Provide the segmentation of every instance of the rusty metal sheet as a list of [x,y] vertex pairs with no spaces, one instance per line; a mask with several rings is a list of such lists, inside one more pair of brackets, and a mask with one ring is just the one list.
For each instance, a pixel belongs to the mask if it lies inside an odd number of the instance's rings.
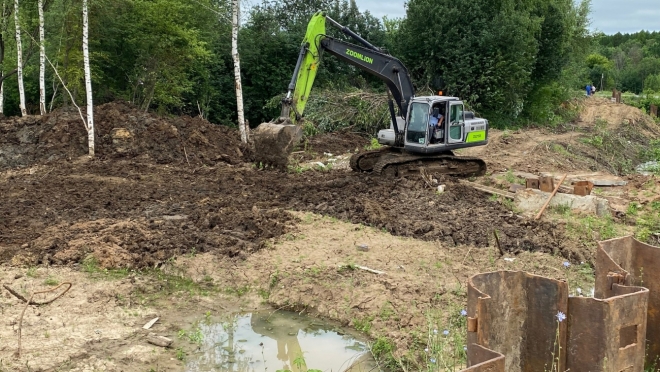
[[608,298],[615,295],[614,284],[621,284],[629,286],[640,286],[649,289],[647,322],[649,331],[646,336],[647,364],[660,359],[660,248],[643,243],[630,236],[619,238],[599,242],[596,258],[596,275],[595,296],[601,298]]
[[539,189],[540,185],[539,184],[539,179],[537,178],[527,178],[526,181],[526,188],[537,189]]
[[539,188],[541,191],[548,192],[553,192],[554,190],[554,178],[550,176],[544,176],[539,178]]
[[582,297],[570,297],[568,304],[569,311],[568,320],[568,342],[566,367],[571,371],[589,371],[618,372],[622,371],[643,372],[647,308],[649,291],[645,288],[624,286],[614,283],[611,290],[615,295],[606,299],[601,299]]
[[[643,372],[647,324],[653,330],[650,314],[647,321],[647,311],[650,301],[650,292],[647,288],[632,285],[637,278],[621,267],[627,267],[639,257],[648,266],[657,264],[646,255],[660,256],[658,248],[641,244],[633,239],[601,242],[596,262],[596,296],[602,298],[568,297],[568,285],[564,282],[523,272],[500,271],[475,275],[468,280],[468,364],[466,371],[519,372],[546,371],[553,363],[553,355],[559,366],[552,370],[590,372]],[[645,274],[638,279],[645,284],[655,276]],[[561,312],[567,316],[567,321],[559,322],[556,316]],[[656,333],[660,332],[649,332],[649,339]],[[638,267],[631,272],[640,272]]]
[[[475,366],[475,361],[470,358],[474,353],[473,349],[477,344],[495,352],[505,355],[505,372],[531,372],[542,371],[552,364],[552,350],[559,352],[559,347],[566,348],[566,322],[558,323],[556,316],[558,312],[567,313],[568,301],[568,285],[564,282],[522,272],[501,271],[474,275],[468,281],[468,316],[476,321],[476,332],[468,332],[468,367]],[[559,360],[559,369],[564,371],[564,358]],[[556,342],[558,326],[559,330],[558,343]]]
[[506,372],[505,365],[505,357],[501,354],[483,347],[477,344],[472,344],[468,349],[468,360],[472,361],[472,366],[462,371],[465,372]]

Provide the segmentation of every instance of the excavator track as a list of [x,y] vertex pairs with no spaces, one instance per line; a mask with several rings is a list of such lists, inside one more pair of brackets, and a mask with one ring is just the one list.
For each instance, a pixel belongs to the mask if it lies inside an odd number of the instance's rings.
[[487,169],[486,164],[482,159],[471,157],[456,156],[451,152],[436,154],[424,155],[412,154],[388,147],[383,149],[369,151],[353,155],[350,160],[350,166],[355,171],[371,172],[378,174],[397,177],[415,174],[419,174],[420,168],[433,173],[440,173],[460,177],[481,176],[485,174]]
[[393,153],[380,159],[374,167],[373,172],[379,174],[389,176],[400,177],[413,174],[419,174],[420,169],[424,168],[427,172],[438,173],[461,177],[481,176],[485,174],[487,169],[486,164],[483,160],[478,158],[457,156],[450,154],[424,155],[425,156],[403,153],[399,154]]
[[369,172],[373,171],[374,167],[383,156],[385,156],[391,152],[391,148],[382,148],[384,149],[372,150],[356,154],[350,157],[350,166],[353,171],[362,172]]

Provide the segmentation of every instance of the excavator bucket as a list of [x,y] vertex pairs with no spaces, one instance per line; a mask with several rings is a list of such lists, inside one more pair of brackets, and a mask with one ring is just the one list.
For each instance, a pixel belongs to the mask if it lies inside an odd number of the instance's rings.
[[292,124],[288,120],[281,124],[271,123],[261,123],[252,133],[252,138],[254,146],[254,161],[263,165],[267,165],[279,168],[286,168],[289,156],[302,137],[303,132],[299,126]]

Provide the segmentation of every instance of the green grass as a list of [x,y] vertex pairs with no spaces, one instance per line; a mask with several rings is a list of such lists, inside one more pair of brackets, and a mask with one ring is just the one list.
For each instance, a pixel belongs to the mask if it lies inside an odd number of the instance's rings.
[[98,261],[94,256],[90,256],[83,260],[82,267],[82,271],[89,274],[92,278],[97,279],[122,279],[129,275],[131,271],[127,268],[109,269],[104,269],[99,267]]
[[603,217],[589,216],[584,217],[579,217],[574,220],[569,222],[568,226],[570,230],[579,234],[584,238],[592,241],[605,240],[613,238],[620,235],[621,227],[616,224],[610,216]]
[[203,334],[198,326],[194,326],[192,329],[188,330],[180,330],[177,334],[178,338],[181,339],[185,339],[192,343],[200,345],[202,343],[203,339]]
[[50,276],[44,281],[44,283],[45,285],[50,286],[57,286],[59,283],[60,282],[56,279]]
[[[635,237],[641,241],[649,243],[655,243],[650,238],[658,236],[660,239],[660,202],[656,201],[636,210]],[[655,240],[659,240],[657,237]]]
[[512,169],[509,169],[506,174],[505,174],[499,178],[503,179],[510,184],[517,184],[524,185],[526,182],[526,180],[522,178],[515,176]]
[[353,319],[353,325],[355,329],[361,332],[367,333],[368,334],[370,332],[374,318],[373,316],[369,316],[361,319]]
[[26,276],[32,278],[38,278],[39,276],[39,275],[35,267],[31,267],[27,269]]

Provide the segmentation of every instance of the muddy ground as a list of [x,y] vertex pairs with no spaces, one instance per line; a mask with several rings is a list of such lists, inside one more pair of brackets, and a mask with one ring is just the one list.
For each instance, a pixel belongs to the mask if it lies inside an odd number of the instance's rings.
[[65,264],[80,263],[91,254],[103,267],[152,267],[174,256],[192,252],[210,252],[229,257],[243,258],[262,248],[265,240],[285,234],[295,221],[288,210],[317,212],[340,219],[384,229],[393,234],[425,240],[438,240],[447,246],[470,245],[480,248],[490,246],[494,229],[498,229],[502,248],[509,252],[536,251],[560,254],[575,261],[583,260],[583,256],[563,237],[562,226],[523,219],[472,188],[447,180],[447,191],[440,195],[420,180],[388,180],[347,172],[309,172],[298,174],[261,171],[247,166],[235,168],[227,166],[192,168],[186,166],[161,166],[124,160],[74,162],[6,172],[2,180],[1,214],[2,244],[0,260],[18,265]]
[[[394,340],[399,350],[405,351],[415,343],[411,331],[425,328],[425,311],[464,300],[462,286],[468,276],[480,271],[507,268],[523,269],[565,279],[561,263],[568,260],[576,266],[592,257],[592,247],[577,243],[563,224],[552,219],[534,221],[519,216],[503,203],[454,179],[436,177],[447,189],[441,194],[420,179],[385,179],[346,170],[286,172],[259,169],[248,162],[250,155],[233,130],[211,124],[200,118],[166,118],[140,112],[126,104],[114,103],[95,108],[98,131],[97,159],[86,158],[85,132],[77,112],[63,110],[42,118],[32,117],[0,121],[0,259],[3,282],[21,287],[25,295],[53,274],[60,282],[71,276],[83,284],[88,279],[77,272],[89,268],[162,269],[239,293],[238,287],[260,290],[266,302],[279,307],[292,307],[355,325],[357,320],[377,316],[384,306],[394,306],[398,315],[391,319],[373,319],[372,337],[383,335]],[[131,278],[109,283],[110,290],[85,284],[89,290],[74,289],[75,303],[96,303],[96,290],[108,291],[102,298],[113,312],[137,311],[139,320],[129,322],[109,316],[109,324],[123,322],[131,326],[107,337],[92,333],[92,326],[78,338],[69,356],[77,362],[103,356],[103,342],[125,342],[111,350],[118,359],[135,337],[132,328],[157,307],[180,303],[174,297],[144,303],[144,295],[162,292],[160,284],[136,286]],[[481,150],[490,167],[531,171],[543,170],[540,163],[548,155],[534,151],[532,142],[504,148],[505,142],[524,138],[495,132],[493,145]],[[353,152],[365,147],[369,141],[352,133],[311,139],[306,143],[315,154]],[[2,307],[11,317],[0,334],[0,358],[10,357],[20,302],[6,293]],[[338,271],[339,264],[359,263],[391,273],[383,277],[360,271]],[[27,358],[40,359],[45,369],[56,368],[35,343]],[[503,252],[516,260],[513,267],[501,259],[493,236],[496,230]],[[94,324],[99,308],[78,314]],[[38,310],[29,310],[30,326],[40,325]],[[52,274],[26,275],[34,266],[41,270],[62,270]],[[357,254],[354,246],[362,243],[370,245],[370,253]],[[62,337],[66,338],[67,320],[62,325]],[[106,370],[122,370],[119,363]],[[303,154],[299,160],[315,157]],[[31,332],[47,332],[39,327]]]

